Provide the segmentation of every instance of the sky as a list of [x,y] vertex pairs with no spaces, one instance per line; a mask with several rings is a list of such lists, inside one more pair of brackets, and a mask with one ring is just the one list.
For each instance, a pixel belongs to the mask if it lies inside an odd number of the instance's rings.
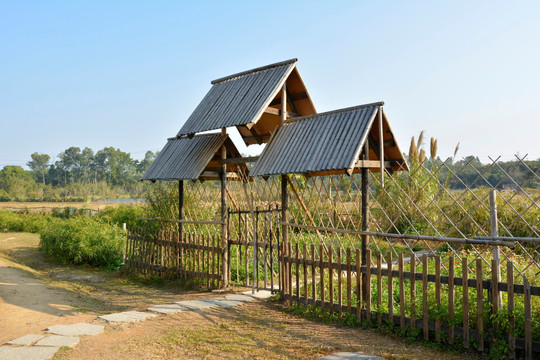
[[[540,2],[532,1],[218,1],[16,1],[0,0],[0,168],[6,165],[25,165],[33,152],[46,153],[53,157],[70,146],[89,147],[96,151],[111,145],[141,160],[147,150],[159,151],[169,137],[174,136],[211,87],[210,81],[230,74],[297,57],[297,66],[319,112],[379,101],[385,101],[385,111],[402,150],[407,152],[411,138],[424,130],[426,150],[431,136],[438,140],[439,156],[444,159],[451,156],[459,142],[458,159],[473,154],[486,163],[490,158],[515,159],[516,153],[532,161],[540,157]],[[241,152],[252,155],[261,151],[257,146],[245,147],[239,139],[234,139]]]

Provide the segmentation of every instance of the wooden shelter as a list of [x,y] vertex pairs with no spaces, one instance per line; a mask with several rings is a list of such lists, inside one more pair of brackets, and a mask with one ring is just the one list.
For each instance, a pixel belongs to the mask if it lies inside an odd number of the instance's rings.
[[[248,176],[265,176],[298,173],[314,176],[360,173],[365,167],[372,171],[380,171],[385,168],[389,171],[402,170],[408,170],[408,166],[398,146],[383,109],[384,103],[379,102],[302,117],[289,119],[285,121],[283,126],[279,127],[265,148]],[[360,157],[363,149],[368,149],[367,160]]]
[[[231,161],[226,165],[227,179],[234,180],[240,180],[248,171],[247,166],[242,161],[241,155],[234,144],[228,136],[220,133],[197,135],[191,138],[184,137],[168,139],[167,143],[144,175],[142,180],[149,180],[154,182],[158,180],[170,181],[183,180],[203,181],[208,180],[220,180],[220,173],[223,169],[222,155],[222,148],[224,148],[226,158]],[[234,162],[235,159],[240,161],[237,163]]]
[[284,104],[289,117],[293,117],[309,115],[316,113],[315,107],[296,66],[297,58],[277,63],[231,75],[212,81],[213,86],[180,130],[177,136],[188,136],[205,131],[236,126],[246,145],[266,143],[274,131],[281,122],[281,115]]

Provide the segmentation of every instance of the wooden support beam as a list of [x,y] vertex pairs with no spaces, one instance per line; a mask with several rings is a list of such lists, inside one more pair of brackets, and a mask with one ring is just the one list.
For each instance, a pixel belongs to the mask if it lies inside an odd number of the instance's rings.
[[[257,142],[257,140],[255,137],[251,136],[246,136],[248,137],[243,137],[243,139],[246,143]],[[267,134],[263,135],[259,135],[259,137],[264,143],[268,141],[270,139],[271,135],[270,134]]]
[[[293,94],[289,94],[289,98],[293,101],[301,100],[303,99],[307,99],[308,97],[307,93],[305,92],[300,92],[302,93]],[[274,99],[269,105],[269,106],[273,106],[277,105],[281,103],[281,100],[279,99]]]
[[[268,114],[279,116],[281,116],[282,110],[270,107],[267,107],[264,112]],[[299,116],[298,113],[294,112],[287,112],[287,116],[290,117],[297,117]]]
[[252,162],[256,162],[259,158],[259,156],[255,156],[251,157],[231,158],[220,160],[219,159],[220,164],[239,164]]
[[[362,193],[361,196],[361,204],[362,226],[362,231],[368,231],[369,227],[369,171],[367,168],[363,168],[361,178],[362,176],[361,189]],[[369,235],[361,235],[361,244],[362,266],[370,266],[369,263],[372,260],[367,258],[367,254],[369,249]],[[369,161],[369,146],[367,141],[364,146],[363,157],[363,161]],[[364,273],[362,281],[365,287],[363,292],[364,296],[369,292],[368,288],[370,285]],[[364,303],[368,301],[364,298]]]
[[262,144],[263,142],[262,138],[259,135],[253,127],[252,126],[249,130],[253,137],[257,142],[258,144]]
[[[355,165],[354,168],[365,168],[369,169],[373,168],[376,169],[380,168],[380,161],[374,160],[358,160]],[[385,168],[391,168],[394,163],[397,163],[394,161],[385,161],[384,164]]]

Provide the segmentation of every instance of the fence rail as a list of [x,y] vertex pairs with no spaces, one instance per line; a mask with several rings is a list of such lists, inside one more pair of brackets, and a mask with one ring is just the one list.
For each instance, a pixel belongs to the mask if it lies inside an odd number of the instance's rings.
[[499,281],[498,267],[493,265],[491,270],[484,268],[482,259],[476,259],[473,269],[476,276],[470,277],[470,264],[465,257],[458,267],[453,256],[448,257],[449,266],[446,274],[442,274],[441,257],[424,255],[418,260],[413,252],[406,258],[401,252],[395,264],[389,251],[385,259],[378,251],[376,266],[361,264],[360,250],[348,248],[344,253],[338,248],[335,256],[327,256],[333,253],[330,245],[328,253],[321,250],[317,259],[314,244],[309,247],[289,244],[282,245],[283,288],[282,292],[286,301],[307,305],[315,305],[336,313],[341,317],[346,313],[353,314],[359,322],[371,322],[379,326],[399,326],[401,334],[411,336],[419,332],[424,340],[433,340],[440,342],[444,334],[450,344],[460,341],[466,349],[474,343],[480,352],[500,341],[508,341],[511,358],[517,351],[523,351],[527,358],[540,353],[540,342],[533,340],[531,311],[533,302],[537,304],[540,299],[540,287],[530,285],[525,277],[523,284],[514,284],[513,267],[511,260],[506,263],[506,282]]

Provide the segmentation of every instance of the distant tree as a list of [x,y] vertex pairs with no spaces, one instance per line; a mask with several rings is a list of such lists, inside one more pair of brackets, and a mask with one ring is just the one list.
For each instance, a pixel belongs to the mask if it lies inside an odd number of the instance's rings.
[[33,170],[38,176],[39,174],[44,185],[45,183],[45,175],[47,174],[48,168],[48,164],[50,160],[50,156],[47,154],[40,154],[36,152],[31,155],[32,160],[27,163],[31,170]]

